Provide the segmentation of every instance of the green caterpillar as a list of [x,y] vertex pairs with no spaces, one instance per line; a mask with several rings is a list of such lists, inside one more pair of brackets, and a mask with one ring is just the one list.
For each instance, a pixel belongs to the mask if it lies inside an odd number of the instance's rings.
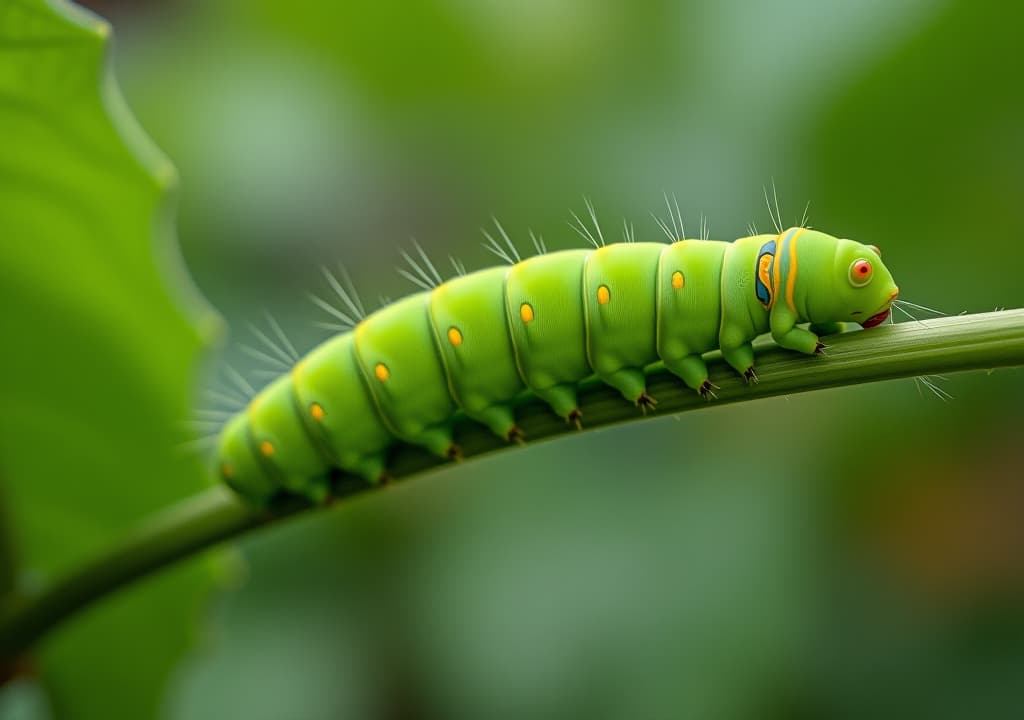
[[718,347],[726,361],[749,382],[757,381],[751,340],[768,331],[781,347],[812,355],[824,350],[818,335],[836,331],[845,320],[870,328],[885,320],[899,292],[876,247],[796,226],[776,235],[755,235],[730,242],[686,239],[669,243],[633,242],[605,245],[585,231],[595,248],[542,253],[522,261],[509,242],[510,257],[495,244],[494,250],[514,264],[469,273],[388,305],[361,320],[352,330],[333,336],[260,392],[221,432],[217,453],[220,476],[241,496],[261,504],[283,491],[322,501],[329,493],[330,471],[340,469],[374,483],[387,479],[386,453],[396,442],[415,444],[440,457],[458,459],[459,450],[452,440],[452,421],[458,410],[510,442],[523,439],[513,413],[513,401],[526,390],[537,395],[567,422],[581,424],[576,397],[578,383],[593,374],[645,411],[657,403],[646,391],[644,368],[659,361],[702,397],[715,397],[702,354]]

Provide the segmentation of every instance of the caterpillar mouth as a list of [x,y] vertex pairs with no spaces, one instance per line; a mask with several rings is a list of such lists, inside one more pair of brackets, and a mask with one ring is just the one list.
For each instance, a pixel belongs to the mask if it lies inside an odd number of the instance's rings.
[[874,327],[882,323],[888,318],[891,308],[887,306],[883,311],[870,317],[862,322],[861,323],[862,327],[866,329]]

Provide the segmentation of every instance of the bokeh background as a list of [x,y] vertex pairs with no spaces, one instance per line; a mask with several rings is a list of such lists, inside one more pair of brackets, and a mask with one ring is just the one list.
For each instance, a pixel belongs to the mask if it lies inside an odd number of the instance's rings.
[[[1024,207],[1024,5],[968,0],[759,1],[415,0],[376,3],[257,0],[93,1],[86,3],[112,22],[116,35],[115,69],[133,112],[181,173],[178,224],[182,255],[196,283],[239,340],[270,309],[302,350],[324,338],[306,293],[324,290],[319,268],[343,260],[368,303],[412,291],[393,269],[412,236],[437,260],[454,254],[472,268],[490,264],[478,229],[496,215],[524,249],[531,227],[554,249],[580,244],[565,222],[590,196],[609,235],[629,218],[639,239],[656,239],[663,192],[675,193],[692,235],[706,214],[713,238],[737,238],[750,223],[770,228],[761,188],[775,179],[784,219],[795,223],[809,200],[813,226],[880,246],[906,299],[954,313],[1024,305],[1022,218]],[[245,569],[235,590],[217,597],[200,639],[165,688],[160,711],[168,718],[315,718],[1022,717],[1024,703],[1024,378],[1018,370],[937,380],[955,399],[945,403],[908,380],[774,399],[629,424],[472,461],[242,540]],[[37,699],[24,714],[46,718],[45,700]],[[229,346],[221,358],[252,365]]]

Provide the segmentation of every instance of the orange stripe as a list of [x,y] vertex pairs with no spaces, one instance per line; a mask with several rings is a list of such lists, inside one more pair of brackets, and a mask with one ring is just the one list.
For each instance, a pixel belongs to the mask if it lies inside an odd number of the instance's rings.
[[799,228],[793,235],[790,240],[790,264],[787,273],[786,300],[787,304],[794,314],[797,314],[793,297],[798,267],[797,248],[797,241],[804,228]]
[[781,262],[783,243],[782,239],[783,235],[781,232],[776,239],[776,247],[775,256],[773,260],[773,278],[771,290],[771,296],[769,308],[773,307],[778,296],[778,289],[780,286]]

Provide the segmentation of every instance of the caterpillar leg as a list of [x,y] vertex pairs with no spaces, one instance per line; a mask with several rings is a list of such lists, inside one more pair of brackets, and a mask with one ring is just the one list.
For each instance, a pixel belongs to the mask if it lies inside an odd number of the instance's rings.
[[314,504],[319,505],[324,504],[328,499],[330,495],[330,490],[329,485],[325,482],[312,484],[307,490],[306,495]]
[[778,335],[773,332],[773,337],[778,344],[782,347],[809,355],[816,354],[825,346],[820,342],[817,335],[807,330],[798,327],[794,327],[789,330]]
[[520,442],[524,436],[522,430],[516,426],[514,416],[510,407],[496,404],[477,411],[465,411],[474,420],[485,425],[496,435],[510,442]]
[[796,326],[797,318],[790,309],[777,305],[772,308],[770,319],[770,327],[772,336],[776,343],[787,349],[798,351],[808,355],[819,353],[824,347],[817,335],[810,331]]
[[306,498],[315,505],[321,505],[328,499],[330,492],[329,479],[326,474],[312,477],[300,476],[289,476],[283,479],[282,486],[291,492]]
[[543,400],[548,403],[556,414],[570,423],[575,423],[579,428],[581,415],[577,403],[576,385],[561,384],[542,389],[534,389],[535,393]]
[[343,469],[356,474],[363,478],[366,482],[372,485],[381,484],[382,480],[387,476],[386,470],[385,459],[383,455],[366,457],[342,458],[339,464]]
[[843,322],[830,322],[826,323],[819,323],[811,324],[809,328],[811,332],[821,336],[837,334],[843,332],[845,327]]
[[670,371],[681,379],[689,387],[697,392],[706,399],[715,395],[712,391],[714,387],[709,381],[707,367],[701,354],[694,353],[674,360],[664,360],[664,364]]
[[724,358],[738,373],[742,375],[747,382],[756,382],[757,377],[753,367],[754,355],[752,345],[748,340],[736,346],[728,347],[723,345],[721,351]]
[[416,435],[402,439],[421,447],[438,457],[455,460],[461,460],[461,450],[453,441],[451,431],[447,426],[433,426],[424,429]]
[[622,368],[610,373],[598,373],[599,379],[606,384],[618,390],[625,399],[643,409],[653,408],[658,402],[646,393],[646,379],[643,371],[635,368]]

